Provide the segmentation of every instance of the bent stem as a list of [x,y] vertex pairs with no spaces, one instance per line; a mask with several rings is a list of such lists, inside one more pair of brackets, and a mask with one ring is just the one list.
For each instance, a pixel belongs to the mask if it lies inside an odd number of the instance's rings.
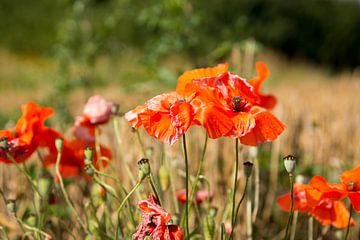
[[234,238],[233,237],[233,233],[234,229],[236,226],[237,220],[237,216],[239,212],[240,208],[240,207],[242,203],[245,198],[246,195],[249,177],[247,177],[246,180],[244,189],[243,194],[240,200],[237,205],[234,217],[234,221],[233,225],[234,224],[231,230],[230,239]]
[[61,174],[59,169],[60,165],[61,155],[61,151],[58,151],[57,156],[56,164],[55,169],[56,175],[58,178],[60,185],[61,190],[64,196],[66,202],[75,216],[80,225],[84,230],[87,233],[89,233],[89,231],[87,227],[83,221],[82,220],[80,216],[71,202],[65,189],[65,188]]
[[348,221],[347,228],[345,236],[345,238],[343,239],[347,240],[350,230],[350,226],[352,214],[352,210],[353,208],[351,203],[350,205],[349,212],[349,216]]
[[232,205],[231,225],[231,227],[232,229],[229,240],[233,239],[233,231],[235,224],[235,209],[236,199],[237,183],[238,173],[239,157],[239,153],[238,149],[239,145],[239,140],[240,139],[236,138],[235,145],[235,170],[233,186]]
[[117,225],[115,231],[115,240],[116,240],[120,239],[118,238],[120,222],[120,214],[123,207],[130,197],[136,190],[140,185],[142,181],[138,181],[134,187],[132,189],[126,196],[121,203],[118,209],[117,210]]
[[290,211],[288,220],[286,229],[285,238],[283,239],[287,240],[289,235],[289,231],[290,227],[293,214],[294,197],[293,188],[293,174],[291,173],[289,173],[290,187],[290,192],[291,200]]

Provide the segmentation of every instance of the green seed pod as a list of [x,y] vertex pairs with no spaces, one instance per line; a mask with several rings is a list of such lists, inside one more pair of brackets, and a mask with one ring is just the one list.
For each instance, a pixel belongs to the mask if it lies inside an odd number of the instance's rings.
[[244,173],[247,178],[249,178],[250,177],[252,173],[253,163],[249,162],[251,161],[247,161],[243,163],[244,169]]
[[55,146],[57,150],[57,152],[61,152],[63,148],[63,142],[64,142],[62,138],[56,138],[55,141]]
[[295,170],[296,166],[296,159],[295,157],[291,155],[288,155],[283,158],[284,162],[284,165],[286,170],[289,174],[293,174]]
[[164,165],[162,165],[159,169],[159,175],[160,183],[162,191],[166,191],[168,189],[169,185],[170,174],[168,168]]
[[145,179],[146,177],[150,175],[151,171],[150,165],[149,163],[149,159],[143,158],[142,159],[138,161],[139,171],[139,180],[141,181]]
[[31,215],[27,218],[25,222],[30,226],[36,226],[37,222],[37,220],[36,216],[32,214],[33,215]]

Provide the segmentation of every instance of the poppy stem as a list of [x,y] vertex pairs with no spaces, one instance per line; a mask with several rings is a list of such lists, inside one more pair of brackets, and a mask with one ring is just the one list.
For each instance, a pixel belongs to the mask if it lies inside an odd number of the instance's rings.
[[235,223],[236,218],[235,211],[236,198],[237,184],[238,173],[239,157],[239,150],[238,152],[239,144],[239,140],[240,139],[236,138],[235,145],[235,170],[233,186],[232,205],[231,225],[231,233],[229,238],[230,240],[233,239],[233,234]]
[[82,220],[80,216],[71,202],[66,191],[60,171],[59,166],[60,168],[61,155],[62,155],[61,151],[58,151],[57,156],[57,158],[55,168],[56,175],[59,181],[60,187],[65,199],[65,200],[73,213],[74,213],[76,218],[80,225],[85,231],[87,233],[89,233],[89,231],[87,227],[83,221]]
[[233,237],[233,233],[234,229],[236,226],[237,221],[237,217],[240,207],[242,203],[245,198],[245,194],[246,195],[249,177],[247,177],[245,183],[244,191],[242,196],[240,200],[237,205],[234,217],[234,224],[231,230],[230,239],[234,238]]
[[186,199],[185,208],[185,212],[186,220],[185,218],[186,227],[186,231],[187,237],[188,239],[190,235],[189,230],[189,175],[188,162],[188,158],[186,142],[186,136],[184,133],[183,138],[183,148],[185,164],[186,182]]
[[350,204],[349,212],[349,216],[348,221],[347,228],[344,240],[347,240],[350,230],[351,221],[353,206],[352,208],[352,204]]
[[298,211],[295,211],[294,213],[292,225],[290,235],[290,240],[294,240],[295,238],[296,230],[298,215]]
[[138,129],[134,130],[136,131],[137,138],[139,142],[143,155],[146,159],[147,156],[146,151],[144,144],[142,140]]
[[292,173],[289,173],[290,187],[290,192],[291,200],[290,211],[288,220],[285,234],[285,238],[283,239],[287,240],[289,236],[289,231],[292,220],[293,214],[294,197],[293,188],[293,177],[294,177]]
[[119,240],[118,233],[119,235],[120,218],[120,214],[123,207],[130,197],[136,190],[140,185],[142,182],[143,181],[138,181],[134,187],[132,189],[126,196],[121,203],[118,209],[117,210],[117,225],[115,231],[115,240]]
[[154,178],[151,172],[149,175],[149,182],[152,189],[158,201],[160,206],[162,205],[161,202],[159,192],[157,189],[156,185],[155,184]]
[[313,217],[311,216],[309,216],[308,223],[308,240],[313,240]]

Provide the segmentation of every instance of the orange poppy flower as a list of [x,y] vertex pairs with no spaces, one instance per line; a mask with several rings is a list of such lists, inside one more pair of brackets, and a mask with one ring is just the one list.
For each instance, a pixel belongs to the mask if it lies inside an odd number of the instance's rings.
[[329,198],[333,199],[340,200],[346,197],[348,197],[352,205],[356,212],[360,212],[360,165],[350,170],[344,172],[340,177],[341,183],[337,184],[331,184],[327,183],[325,179],[320,176],[314,176],[310,182],[310,185],[314,188],[322,192],[322,198]]
[[[18,162],[22,162],[29,158],[36,149],[41,139],[40,135],[45,128],[44,121],[55,112],[51,108],[45,107],[41,107],[36,104],[32,102],[30,102],[22,105],[22,115],[19,119],[13,131],[8,130],[4,130],[0,131],[0,137],[6,137],[8,142],[9,148],[8,150],[11,156]],[[7,163],[12,163],[12,161],[8,159],[4,151],[5,150],[0,150],[0,161]]]
[[[346,228],[348,223],[349,212],[345,205],[340,201],[335,200],[328,198],[321,198],[321,192],[315,189],[308,185],[302,184],[294,184],[294,205],[293,210],[312,215],[313,217],[323,225],[331,225],[337,228]],[[289,192],[277,198],[277,203],[280,208],[285,211],[289,212],[291,203],[290,192]],[[354,225],[355,223],[353,219],[351,219],[351,225]]]
[[249,84],[254,88],[254,92],[259,96],[259,98],[256,104],[262,107],[267,109],[271,109],[275,106],[277,102],[276,98],[272,95],[266,95],[260,92],[260,89],[262,84],[266,79],[269,75],[270,73],[265,63],[261,62],[257,62],[256,64],[256,68],[258,73],[258,76],[252,79],[248,80]]
[[195,124],[194,119],[194,109],[190,102],[194,96],[184,97],[174,92],[166,93],[156,96],[148,101],[143,105],[139,106],[125,114],[125,117],[134,128],[144,127],[148,134],[168,144],[175,144],[191,125]]

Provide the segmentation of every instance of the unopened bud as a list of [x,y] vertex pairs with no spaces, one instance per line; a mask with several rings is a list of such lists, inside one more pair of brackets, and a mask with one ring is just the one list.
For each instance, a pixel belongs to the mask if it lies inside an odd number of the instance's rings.
[[33,214],[31,215],[26,219],[26,223],[31,226],[36,226],[37,221],[36,216],[34,216]]
[[243,163],[244,169],[244,173],[247,179],[248,178],[250,177],[252,173],[253,163],[249,161],[247,161]]
[[283,158],[284,162],[284,165],[286,170],[289,174],[293,174],[295,170],[296,164],[296,157],[295,157],[291,155],[288,155]]
[[0,148],[5,149],[5,151],[8,147],[8,138],[6,137],[1,137],[0,140]]
[[141,181],[145,179],[149,174],[150,176],[151,171],[150,167],[149,160],[145,158],[142,158],[139,162],[138,160],[139,170],[139,180]]
[[93,177],[94,173],[94,169],[89,165],[85,165],[84,169],[88,176],[89,175],[91,177]]
[[93,162],[94,153],[94,149],[91,147],[86,147],[84,151],[84,161],[85,165],[91,165]]
[[12,199],[8,199],[6,202],[6,207],[9,213],[14,214],[16,214],[17,207],[16,206],[16,200]]
[[57,150],[57,152],[61,152],[63,148],[63,142],[64,142],[62,138],[56,138],[55,141],[55,146]]
[[39,192],[40,193],[42,197],[47,197],[49,194],[51,190],[51,181],[47,180],[49,179],[44,178],[40,178],[38,182],[38,186]]

